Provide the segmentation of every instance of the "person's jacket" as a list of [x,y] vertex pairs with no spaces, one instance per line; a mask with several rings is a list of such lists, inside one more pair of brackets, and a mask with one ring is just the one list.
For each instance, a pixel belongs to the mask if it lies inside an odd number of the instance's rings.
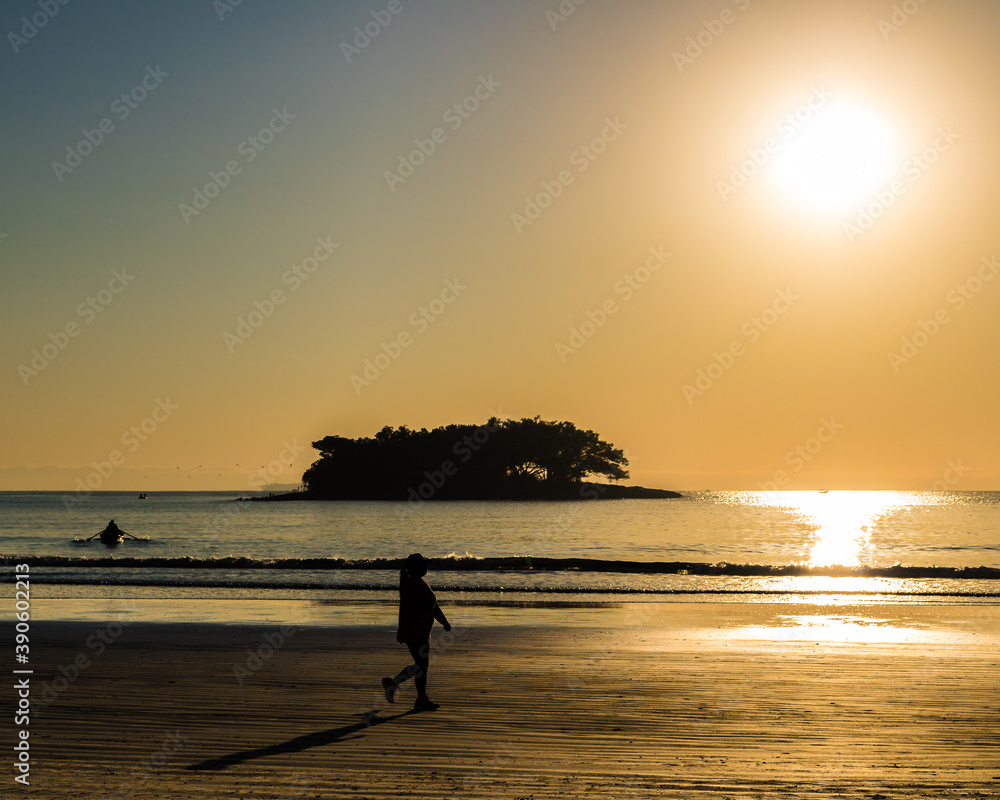
[[423,578],[415,578],[407,576],[402,579],[400,585],[400,597],[397,642],[421,641],[429,638],[435,617],[442,613],[438,610],[435,594]]

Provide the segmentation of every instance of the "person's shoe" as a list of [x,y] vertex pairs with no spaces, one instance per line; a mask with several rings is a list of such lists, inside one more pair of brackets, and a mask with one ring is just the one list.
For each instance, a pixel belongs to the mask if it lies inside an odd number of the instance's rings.
[[397,687],[391,678],[386,677],[382,679],[381,683],[384,690],[386,700],[390,703],[394,703],[394,697]]
[[431,700],[427,697],[422,698],[418,698],[414,705],[414,710],[423,711],[433,711],[438,709],[439,705]]

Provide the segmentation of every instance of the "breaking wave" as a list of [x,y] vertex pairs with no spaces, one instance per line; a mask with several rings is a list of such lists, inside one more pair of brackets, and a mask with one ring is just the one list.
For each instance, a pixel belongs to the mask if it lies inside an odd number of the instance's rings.
[[[669,575],[768,577],[806,576],[815,577],[972,579],[1000,580],[1000,568],[983,566],[973,567],[911,566],[899,564],[888,566],[813,566],[801,564],[742,564],[723,562],[639,561],[519,556],[509,557],[479,557],[466,554],[427,559],[429,570],[439,572],[564,572]],[[188,557],[157,557],[107,556],[89,557],[0,555],[0,564],[7,566],[17,564],[50,568],[71,568],[76,570],[117,568],[155,571],[176,569],[197,570],[309,570],[313,571],[354,570],[395,571],[401,568],[403,560],[396,558],[347,559],[339,558],[256,558],[229,556],[204,558]]]

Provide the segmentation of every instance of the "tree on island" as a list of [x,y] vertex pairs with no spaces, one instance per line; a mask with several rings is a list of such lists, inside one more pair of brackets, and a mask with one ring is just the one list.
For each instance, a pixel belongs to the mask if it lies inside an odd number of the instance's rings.
[[351,439],[339,436],[328,436],[311,444],[321,455],[302,476],[309,496],[322,499],[412,500],[417,499],[539,499],[579,498],[587,477],[595,476],[614,481],[628,478],[624,454],[590,430],[581,430],[569,422],[542,421],[540,417],[504,421],[494,417],[481,426],[452,424],[432,430],[384,427],[372,438]]

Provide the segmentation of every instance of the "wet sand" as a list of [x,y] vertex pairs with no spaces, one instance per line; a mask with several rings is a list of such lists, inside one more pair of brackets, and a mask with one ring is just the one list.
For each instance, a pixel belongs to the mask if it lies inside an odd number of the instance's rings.
[[[665,604],[560,611],[586,624],[553,625],[552,614],[523,609],[524,625],[460,625],[460,609],[453,610],[454,636],[438,641],[429,692],[442,706],[435,712],[413,713],[410,687],[390,707],[380,695],[379,677],[396,673],[407,660],[389,625],[304,627],[281,637],[278,626],[249,625],[37,623],[33,629],[32,661],[31,794],[36,797],[245,798],[575,798],[795,798],[1000,797],[1000,654],[996,646],[1000,609],[881,606],[850,609],[736,604]],[[54,678],[81,653],[88,663],[74,680],[55,685]]]

